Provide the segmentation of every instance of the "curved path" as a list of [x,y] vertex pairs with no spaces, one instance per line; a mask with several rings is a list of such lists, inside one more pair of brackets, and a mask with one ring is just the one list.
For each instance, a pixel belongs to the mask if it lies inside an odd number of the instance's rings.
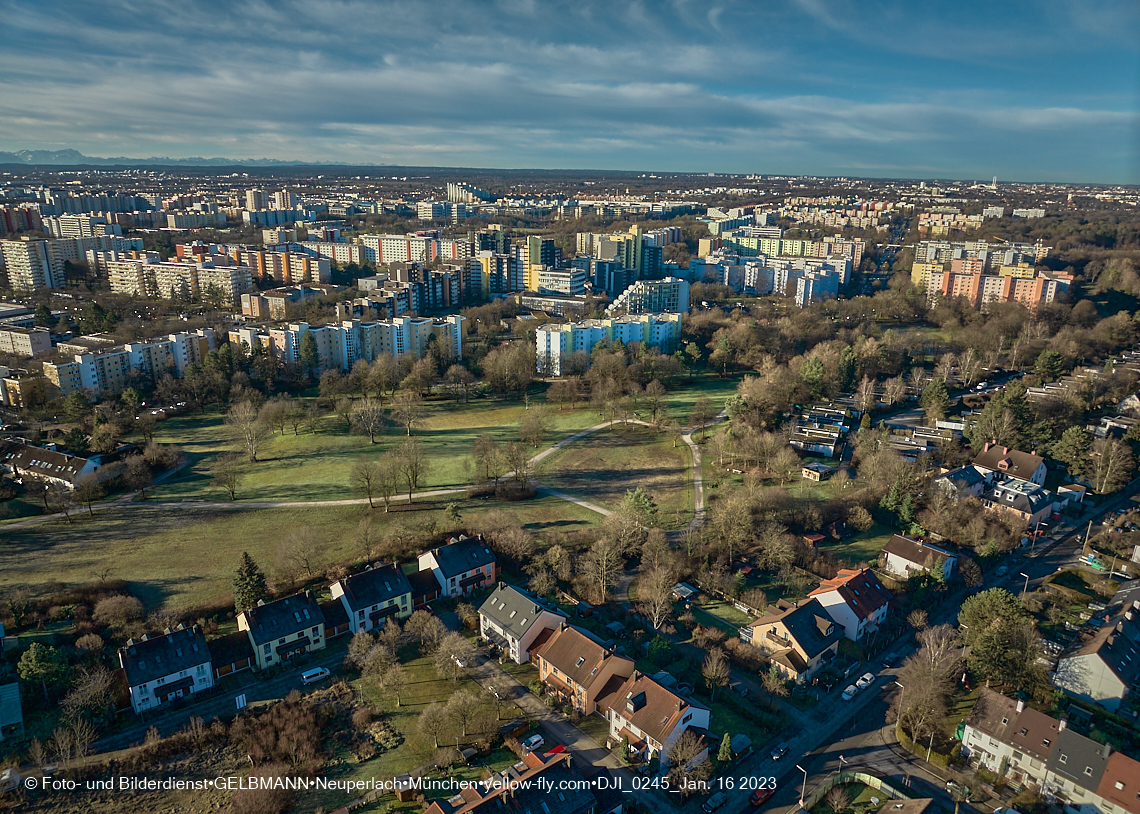
[[[370,503],[368,498],[307,501],[213,501],[190,499],[175,501],[134,501],[137,492],[131,492],[112,501],[91,506],[91,511],[98,512],[117,507],[174,508],[260,509],[324,507],[362,505]],[[611,427],[618,422],[615,418],[582,430],[560,441],[528,459],[528,480],[539,490],[605,516],[610,515],[613,511],[578,496],[545,486],[529,473],[535,465],[561,449],[594,433]],[[705,519],[701,450],[692,437],[692,433],[724,420],[727,414],[723,411],[707,423],[699,427],[685,429],[682,438],[691,452],[694,502],[694,517],[686,527],[686,531],[701,526]],[[462,486],[416,492],[410,497],[406,495],[393,496],[389,503],[400,503],[416,499],[426,499],[456,495],[464,495],[469,487]],[[63,512],[26,519],[0,525],[0,530],[26,527],[64,518]],[[155,487],[178,471],[180,467],[156,478]],[[625,422],[653,428],[654,424],[638,419]],[[83,509],[77,506],[72,513],[82,515]],[[514,472],[509,472],[500,479],[513,476]],[[373,505],[383,501],[372,498]]]

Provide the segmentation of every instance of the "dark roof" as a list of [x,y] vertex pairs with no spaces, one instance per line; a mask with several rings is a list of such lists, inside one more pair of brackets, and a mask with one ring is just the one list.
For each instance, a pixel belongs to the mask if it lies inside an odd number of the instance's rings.
[[0,685],[0,727],[23,723],[20,691],[18,681]]
[[441,586],[433,571],[429,569],[415,571],[406,575],[412,590],[413,597],[421,597],[441,590]]
[[522,814],[581,814],[595,807],[596,799],[588,784],[584,782],[582,776],[565,761],[545,770],[544,774],[554,784],[553,788],[532,782],[522,786],[515,792],[509,808],[518,811]]
[[927,544],[921,541],[917,541],[895,533],[881,551],[892,554],[924,568],[928,567],[928,563],[933,556],[933,563],[937,564],[948,558],[957,557],[952,552]]
[[[810,658],[814,658],[824,652],[841,638],[842,628],[834,622],[819,601],[815,599],[809,599],[783,611],[762,617],[750,623],[748,627],[759,628],[777,623],[781,623],[787,628],[789,635]],[[802,665],[796,672],[803,670]]]
[[1066,728],[1058,734],[1057,744],[1047,763],[1049,771],[1087,790],[1094,791],[1098,788],[1106,768],[1110,748],[1106,745],[1102,745]]
[[1128,688],[1140,680],[1140,608],[1129,606],[1107,621],[1093,636],[1083,642],[1079,648],[1063,657],[1059,672],[1063,672],[1064,659],[1080,656],[1095,655]]
[[1031,707],[1026,707],[1016,716],[1008,741],[1020,750],[1045,761],[1055,748],[1061,730],[1059,721]]
[[1003,446],[987,444],[981,453],[975,457],[973,463],[992,471],[1003,473],[1022,480],[1029,480],[1044,461],[1044,459],[1034,454],[1013,450]]
[[346,610],[342,602],[338,598],[323,602],[319,602],[319,606],[324,616],[326,626],[330,628],[335,628],[348,625],[350,621]]
[[967,725],[1002,741],[1009,742],[1010,735],[1014,728],[1014,723],[1017,713],[1015,701],[989,688],[980,687],[978,698],[966,721]]
[[1012,478],[1006,478],[997,482],[983,494],[984,499],[1000,506],[1010,508],[1027,515],[1032,515],[1036,514],[1046,507],[1051,507],[1053,500],[1052,494],[1037,485],[1022,479]]
[[163,634],[150,636],[145,634],[139,639],[130,639],[118,652],[129,686],[138,686],[159,678],[211,662],[211,653],[201,629],[196,625],[188,628],[181,625],[173,629],[168,628]]
[[254,658],[253,649],[246,631],[238,631],[217,638],[209,642],[209,646],[213,663],[216,668]]
[[599,705],[612,710],[660,744],[664,744],[683,717],[695,708],[685,700],[649,677],[635,671],[613,695],[607,696],[606,702]]
[[247,619],[250,635],[256,646],[271,642],[280,638],[309,630],[311,627],[324,624],[324,618],[319,606],[311,592],[297,594],[267,603],[262,600],[258,605],[243,612]]
[[836,590],[850,608],[861,618],[869,618],[878,610],[890,602],[894,596],[882,586],[877,576],[868,569],[855,570],[849,569],[840,569],[838,575],[833,579],[823,581],[818,588],[809,593],[809,597]]
[[454,539],[449,544],[433,550],[436,562],[446,580],[479,567],[494,563],[496,559],[488,544],[479,536],[474,537]]
[[408,579],[401,568],[393,564],[376,564],[359,573],[343,578],[338,582],[344,592],[344,598],[352,612],[367,609],[374,605],[381,605],[392,599],[397,599],[400,595],[410,594],[412,590]]
[[521,637],[543,610],[565,619],[567,615],[548,602],[532,593],[500,582],[492,593],[479,608],[478,613],[488,618],[516,638]]
[[939,476],[936,480],[945,480],[954,485],[959,491],[970,486],[984,482],[984,477],[978,469],[971,465],[966,465],[948,471]]
[[13,442],[5,442],[0,447],[0,463],[24,474],[73,482],[88,463],[88,459],[73,456],[25,444]]

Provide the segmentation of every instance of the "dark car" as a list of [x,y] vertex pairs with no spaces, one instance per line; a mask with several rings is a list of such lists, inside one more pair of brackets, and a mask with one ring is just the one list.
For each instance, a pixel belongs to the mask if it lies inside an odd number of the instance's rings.
[[772,797],[775,792],[775,788],[762,788],[754,791],[749,798],[749,803],[753,806],[757,806],[761,805]]

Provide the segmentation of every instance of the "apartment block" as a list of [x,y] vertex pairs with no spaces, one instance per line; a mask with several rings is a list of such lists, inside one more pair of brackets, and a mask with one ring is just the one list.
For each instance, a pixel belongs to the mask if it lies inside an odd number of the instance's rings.
[[644,314],[543,326],[536,331],[536,351],[538,370],[561,376],[562,362],[577,351],[590,352],[599,342],[640,342],[647,346],[656,346],[664,353],[673,353],[678,347],[680,342],[682,314],[663,313],[659,314]]
[[537,293],[544,294],[558,294],[572,296],[581,296],[585,294],[585,287],[587,279],[587,272],[579,268],[571,268],[559,269],[543,268],[537,272]]
[[214,330],[206,328],[192,333],[172,334],[162,338],[86,351],[75,355],[72,361],[44,362],[44,376],[63,397],[78,390],[98,397],[120,393],[125,389],[131,376],[143,375],[156,382],[166,372],[182,376],[190,365],[201,363],[207,352],[215,348]]
[[624,309],[625,313],[636,315],[644,313],[689,313],[689,283],[676,277],[667,277],[661,280],[640,280],[635,282],[622,292],[606,310],[608,314]]
[[303,283],[329,283],[331,279],[331,269],[329,259],[324,257],[314,257],[304,253],[246,250],[248,249],[233,249],[231,256],[239,266],[249,266],[254,279],[272,279],[284,285],[293,285]]
[[339,263],[346,264],[350,263],[361,264],[366,260],[366,248],[362,245],[336,242],[314,241],[306,241],[299,244],[305,252],[315,257],[322,257]]
[[825,270],[808,272],[796,281],[796,289],[795,302],[798,307],[803,308],[813,302],[838,298],[839,276],[836,272]]
[[9,327],[0,325],[0,353],[24,357],[31,357],[51,351],[52,345],[49,331],[45,329],[31,329],[16,327]]

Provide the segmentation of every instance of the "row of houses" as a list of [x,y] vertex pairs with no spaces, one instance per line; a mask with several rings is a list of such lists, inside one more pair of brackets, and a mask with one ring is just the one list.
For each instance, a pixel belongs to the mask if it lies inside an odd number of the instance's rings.
[[319,603],[311,590],[272,601],[263,600],[237,615],[238,632],[208,642],[198,625],[169,628],[162,634],[131,639],[117,652],[134,711],[138,714],[213,687],[220,678],[245,669],[265,670],[283,666],[299,656],[323,650],[331,637],[378,629],[390,619],[407,619],[415,609],[437,598],[465,596],[497,579],[498,565],[494,554],[482,538],[461,536],[419,555],[416,570],[409,574],[397,563],[371,563],[358,573],[338,580],[330,586],[331,600]]
[[793,431],[789,443],[794,448],[808,454],[834,458],[838,456],[842,449],[849,431],[851,418],[858,417],[852,410],[842,405],[819,403],[805,409],[795,420]]
[[962,740],[962,753],[972,766],[995,772],[1017,788],[1036,787],[1049,803],[1058,805],[1068,814],[1140,814],[1140,762],[1069,728],[1066,720],[1059,720],[984,687],[965,725]]

